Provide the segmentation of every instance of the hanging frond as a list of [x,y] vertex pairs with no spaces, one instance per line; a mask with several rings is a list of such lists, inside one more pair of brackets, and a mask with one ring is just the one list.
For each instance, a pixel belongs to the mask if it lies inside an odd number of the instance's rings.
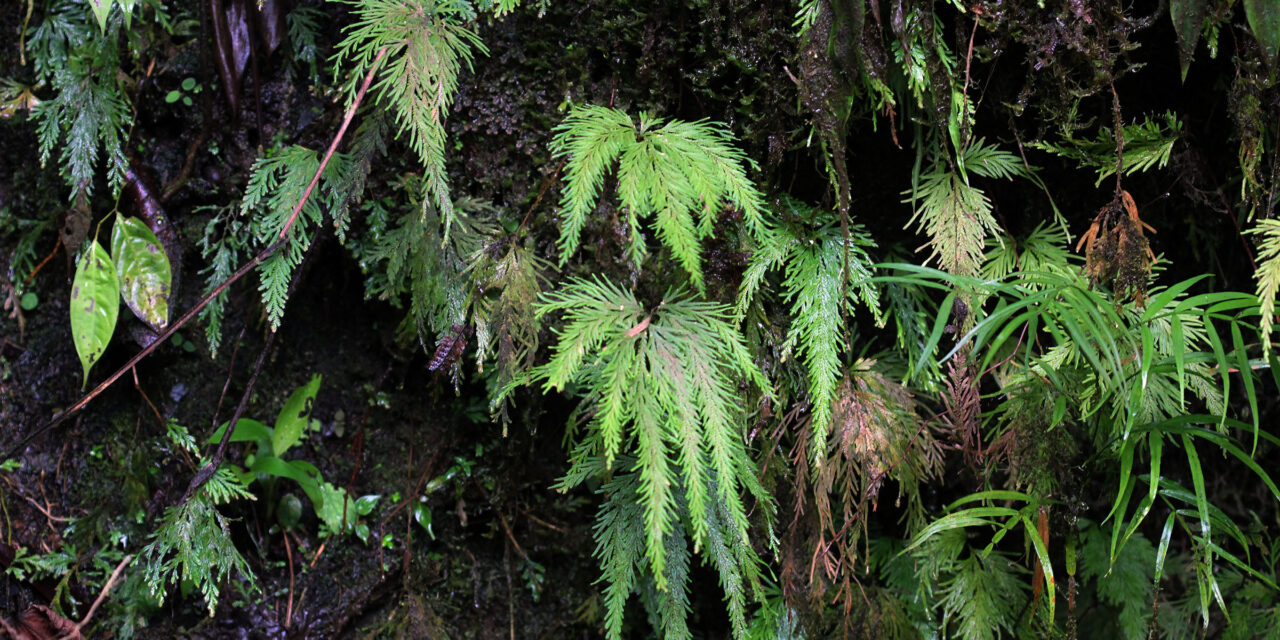
[[907,226],[913,225],[930,239],[926,244],[931,249],[930,260],[936,259],[943,270],[958,275],[977,275],[982,265],[985,241],[988,234],[999,237],[1000,229],[993,216],[990,201],[982,191],[969,185],[962,175],[939,164],[923,176],[918,190],[908,190],[904,201],[918,205]]
[[1256,291],[1259,299],[1261,336],[1267,348],[1270,349],[1276,312],[1276,295],[1280,288],[1280,220],[1274,219],[1259,220],[1258,226],[1248,232],[1257,237],[1259,263],[1255,277],[1257,281]]
[[[146,565],[144,578],[151,596],[163,604],[169,584],[187,583],[198,589],[207,604],[209,615],[213,615],[218,603],[221,585],[232,571],[246,578],[252,588],[256,588],[252,570],[231,539],[226,519],[217,511],[214,501],[207,489],[203,488],[178,506],[167,509],[149,544],[145,547],[140,556]],[[214,481],[221,484],[230,480],[235,474],[226,474]],[[240,491],[247,492],[240,484]]]
[[[255,164],[241,204],[242,215],[248,217],[250,228],[259,245],[264,247],[273,243],[284,228],[319,167],[320,158],[314,150],[294,145],[259,159]],[[288,286],[293,272],[313,238],[310,228],[322,223],[324,210],[336,210],[346,199],[342,177],[349,172],[349,162],[343,154],[334,154],[324,172],[317,192],[307,201],[289,232],[287,244],[261,263],[260,269],[261,279],[260,290],[272,330],[278,328],[288,296]]]
[[559,247],[562,265],[576,252],[587,216],[597,203],[607,173],[618,162],[618,197],[625,214],[630,233],[628,252],[638,265],[646,251],[639,220],[653,216],[656,235],[682,265],[699,291],[703,289],[701,242],[712,234],[715,222],[727,205],[740,210],[749,232],[759,239],[766,234],[761,196],[744,172],[743,165],[751,162],[734,146],[731,134],[721,126],[706,121],[690,122],[652,118],[642,112],[637,123],[620,110],[598,106],[576,107],[559,126],[551,147],[554,156],[565,158],[566,183],[561,201],[563,219]]
[[[764,239],[752,258],[743,277],[737,304],[737,314],[743,315],[769,270],[783,266],[784,300],[790,304],[791,323],[783,350],[796,349],[807,370],[814,431],[813,454],[817,460],[825,450],[835,392],[840,380],[841,357],[848,348],[845,318],[853,315],[859,300],[872,313],[878,326],[885,322],[879,308],[879,291],[871,284],[870,259],[865,248],[876,244],[860,225],[851,225],[847,241],[839,227],[831,224],[811,232],[787,226],[777,229]],[[804,206],[794,201],[785,201],[794,208]]]
[[120,65],[117,42],[124,21],[116,17],[105,33],[91,22],[82,2],[58,2],[52,7],[45,19],[31,34],[30,46],[37,73],[58,93],[55,98],[40,102],[32,108],[33,119],[38,123],[40,162],[45,164],[61,140],[60,162],[63,174],[74,196],[78,191],[91,192],[100,151],[105,149],[108,169],[108,183],[113,192],[118,191],[124,180],[124,172],[127,165],[123,148],[131,119],[129,101],[117,73]]
[[[467,286],[463,274],[466,268],[466,259],[482,249],[497,229],[491,222],[495,209],[485,201],[462,198],[454,207],[454,230],[447,240],[443,236],[441,214],[432,206],[427,207],[423,216],[417,206],[403,212],[396,227],[386,231],[366,256],[373,262],[386,262],[386,278],[377,280],[369,287],[368,295],[395,301],[403,294],[408,294],[410,303],[409,328],[425,346],[428,342],[428,333],[443,337],[456,325],[467,326],[466,309]],[[410,180],[402,186],[408,195],[420,194],[416,180]]]
[[[1181,135],[1182,123],[1173,112],[1166,112],[1160,119],[1145,117],[1142,121],[1123,126],[1123,175],[1128,175],[1147,171],[1153,168],[1163,169],[1169,161],[1174,146]],[[1079,162],[1081,166],[1095,168],[1099,174],[1095,186],[1101,185],[1104,180],[1116,173],[1116,148],[1115,135],[1109,127],[1101,127],[1093,139],[1077,139],[1068,137],[1058,144],[1045,141],[1032,142],[1027,145]]]
[[[358,21],[347,29],[347,36],[339,46],[336,57],[338,67],[349,64],[354,78],[359,79],[366,74],[383,48],[387,48],[386,61],[373,88],[380,104],[386,102],[395,114],[399,131],[408,132],[410,146],[423,164],[425,170],[423,206],[432,205],[442,217],[447,237],[454,218],[453,199],[450,195],[445,160],[445,120],[457,90],[458,78],[464,63],[470,70],[474,49],[486,55],[488,51],[475,33],[465,25],[476,17],[470,3],[450,0],[341,0],[354,6]],[[349,100],[353,100],[359,81],[353,79],[349,86]]]
[[[499,241],[475,251],[470,258],[466,273],[480,296],[472,306],[476,337],[476,360],[480,372],[491,360],[498,371],[492,380],[493,393],[509,385],[518,373],[532,365],[538,346],[539,323],[536,318],[535,305],[543,289],[543,273],[551,270],[551,264],[537,256],[530,243],[521,244],[512,239],[505,251]],[[506,401],[493,403],[491,409],[504,425],[509,421]],[[483,295],[487,291],[498,291],[497,297]]]
[[[735,327],[727,307],[684,297],[677,291],[671,291],[657,307],[647,311],[631,293],[599,280],[575,280],[544,297],[537,314],[565,313],[551,360],[522,376],[518,382],[560,390],[571,384],[581,389],[590,415],[589,429],[573,454],[573,467],[558,487],[565,491],[619,461],[636,474],[645,558],[658,589],[682,588],[667,583],[667,540],[680,521],[687,521],[694,548],[711,552],[732,605],[742,582],[733,575],[753,576],[743,568],[756,562],[747,534],[747,510],[742,493],[747,490],[768,512],[771,501],[760,486],[743,441],[743,400],[739,386],[744,380],[768,395],[768,384]],[[609,592],[610,619],[621,617],[621,594]],[[605,571],[625,583],[630,572]]]

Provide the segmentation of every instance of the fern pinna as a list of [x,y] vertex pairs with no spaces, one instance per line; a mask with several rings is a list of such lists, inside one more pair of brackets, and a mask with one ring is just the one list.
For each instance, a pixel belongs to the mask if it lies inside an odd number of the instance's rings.
[[657,306],[647,310],[630,292],[598,280],[574,280],[542,298],[537,314],[564,313],[564,321],[550,361],[527,372],[518,382],[542,384],[545,390],[562,390],[571,385],[581,390],[589,427],[573,449],[571,469],[558,487],[566,491],[594,477],[625,471],[604,490],[609,500],[597,523],[598,552],[606,569],[609,638],[620,638],[623,609],[635,579],[636,565],[643,564],[663,598],[675,598],[684,587],[682,541],[686,530],[696,551],[705,549],[722,578],[737,636],[745,632],[745,585],[757,586],[758,560],[746,533],[749,528],[744,490],[769,512],[772,500],[759,482],[743,440],[743,399],[738,385],[744,380],[769,396],[769,383],[751,357],[725,306],[691,298],[671,290]]

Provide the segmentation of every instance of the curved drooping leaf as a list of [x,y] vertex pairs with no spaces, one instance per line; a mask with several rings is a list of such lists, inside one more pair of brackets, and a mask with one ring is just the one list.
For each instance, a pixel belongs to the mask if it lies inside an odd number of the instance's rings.
[[1185,83],[1187,71],[1194,54],[1201,32],[1201,25],[1203,21],[1206,5],[1205,0],[1171,0],[1169,7],[1170,15],[1178,38],[1182,79]]
[[106,250],[95,240],[81,257],[77,265],[70,301],[69,312],[74,344],[82,364],[84,375],[82,385],[87,383],[88,374],[93,364],[100,358],[111,338],[116,324],[119,305],[119,287],[115,268]]
[[1244,0],[1244,6],[1250,29],[1262,47],[1263,53],[1268,63],[1274,65],[1277,60],[1277,54],[1280,50],[1280,5],[1273,0]]
[[277,418],[272,436],[272,448],[277,456],[281,456],[300,439],[308,424],[314,400],[320,386],[321,378],[320,374],[315,374],[308,383],[296,389],[285,404]]
[[156,236],[140,218],[117,216],[111,239],[111,252],[119,279],[120,293],[126,304],[136,316],[157,332],[167,327],[169,310],[168,300],[171,287],[171,266],[163,247]]

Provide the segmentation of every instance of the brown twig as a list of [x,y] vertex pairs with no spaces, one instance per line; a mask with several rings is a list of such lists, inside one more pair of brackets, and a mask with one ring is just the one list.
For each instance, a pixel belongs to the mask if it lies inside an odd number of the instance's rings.
[[56,254],[62,243],[62,234],[58,232],[54,248],[51,251],[32,271],[27,277],[24,282],[24,284],[29,284],[35,276]]
[[74,631],[64,637],[76,637],[81,635],[80,631],[90,623],[97,610],[107,595],[119,580],[120,575],[123,570],[132,560],[134,556],[131,554],[125,556],[115,568],[88,611],[82,620],[76,624]]
[[284,626],[287,630],[291,625],[291,619],[293,608],[293,596],[295,585],[294,567],[289,537],[287,531],[284,537],[288,560],[289,576],[289,596]]
[[69,408],[62,411],[45,426],[26,436],[6,452],[4,457],[9,458],[32,439],[52,429],[83,408],[130,369],[164,342],[228,287],[282,247],[300,211],[308,200],[342,138],[364,97],[378,68],[378,64],[387,52],[385,47],[376,56],[356,97],[349,108],[340,128],[301,199],[279,233],[276,241],[267,247],[215,288],[177,321],[164,330],[153,343],[144,348],[119,369]]

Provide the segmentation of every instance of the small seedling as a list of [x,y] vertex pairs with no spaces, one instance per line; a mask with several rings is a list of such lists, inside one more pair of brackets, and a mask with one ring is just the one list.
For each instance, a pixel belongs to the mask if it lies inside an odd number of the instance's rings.
[[190,107],[193,103],[191,95],[200,93],[203,89],[202,85],[198,83],[193,77],[186,77],[181,84],[181,89],[172,90],[167,93],[165,97],[165,102],[171,104],[180,101],[186,106]]

